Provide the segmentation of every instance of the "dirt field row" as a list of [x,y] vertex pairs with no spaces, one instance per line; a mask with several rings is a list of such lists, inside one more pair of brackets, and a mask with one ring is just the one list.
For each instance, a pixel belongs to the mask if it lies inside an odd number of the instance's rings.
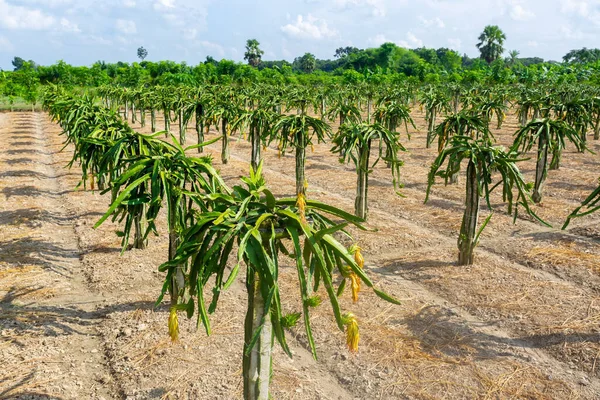
[[[403,301],[401,306],[392,306],[365,290],[356,304],[344,293],[342,307],[358,316],[361,332],[360,352],[355,356],[346,351],[344,333],[338,331],[325,301],[313,314],[319,361],[310,358],[302,325],[288,332],[295,358],[289,360],[278,348],[274,362],[273,399],[598,399],[600,391],[600,241],[599,214],[574,221],[567,231],[558,230],[569,213],[596,186],[600,168],[597,155],[566,151],[560,171],[550,171],[543,203],[534,210],[554,228],[545,228],[523,215],[513,224],[498,196],[494,198],[495,212],[476,252],[476,264],[470,267],[456,267],[456,242],[463,210],[464,180],[453,186],[435,185],[429,203],[423,204],[429,167],[435,156],[435,149],[425,149],[424,132],[415,132],[405,145],[402,198],[393,192],[389,170],[378,164],[371,177],[369,225],[377,232],[352,231],[365,254],[367,273],[385,290]],[[120,252],[117,225],[106,224],[96,231],[91,228],[108,206],[108,199],[90,190],[75,189],[79,178],[77,169],[63,169],[71,154],[67,148],[63,153],[59,127],[41,113],[0,113],[0,190],[4,196],[0,208],[0,355],[7,368],[0,369],[0,398],[97,399],[127,398],[228,399],[241,397],[241,357],[245,295],[241,281],[224,294],[212,320],[214,333],[209,338],[190,321],[182,321],[181,341],[171,344],[167,332],[167,308],[152,309],[163,279],[157,268],[167,255],[166,235],[151,238],[148,250]],[[308,196],[353,211],[356,176],[351,166],[340,164],[328,144],[319,144],[307,157]],[[292,154],[280,158],[274,148],[264,152],[265,174],[269,186],[277,196],[289,196],[294,190],[294,162]],[[243,140],[234,140],[230,163],[220,165],[220,142],[206,149],[230,185],[237,184],[239,176],[247,174],[250,148]],[[282,302],[286,313],[302,309],[291,261],[281,269]],[[517,122],[511,116],[501,131],[493,131],[500,144],[509,145]],[[530,159],[521,166],[528,180],[533,180],[534,166]],[[424,130],[423,114],[414,112],[418,127]],[[589,142],[594,151],[600,151],[600,144]],[[158,229],[165,232],[164,218]]]

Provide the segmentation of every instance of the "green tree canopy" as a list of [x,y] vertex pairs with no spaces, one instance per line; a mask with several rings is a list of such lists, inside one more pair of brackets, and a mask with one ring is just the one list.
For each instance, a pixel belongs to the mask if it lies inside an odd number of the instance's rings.
[[349,46],[345,47],[341,47],[336,49],[334,56],[336,58],[342,58],[351,54],[359,52],[361,50],[355,47]]
[[144,61],[148,54],[148,51],[142,46],[137,49],[137,54],[138,58],[139,58],[143,61]]
[[476,46],[480,51],[481,55],[480,57],[490,63],[498,59],[504,51],[503,45],[506,38],[506,36],[502,30],[496,25],[487,25],[481,34],[478,39],[479,41]]
[[245,60],[247,60],[249,65],[256,67],[261,63],[261,58],[264,53],[264,51],[259,48],[260,43],[255,39],[248,39],[246,43],[246,51],[244,57]]
[[314,71],[316,67],[316,59],[314,55],[310,53],[305,53],[300,59],[300,63],[302,71],[306,73],[310,73]]
[[37,67],[36,63],[32,60],[27,61],[24,59],[20,57],[14,57],[12,64],[14,67],[14,71],[18,71],[24,67],[27,62],[33,69],[37,68]]
[[580,64],[594,62],[600,60],[600,49],[595,48],[593,49],[588,49],[585,47],[581,49],[575,49],[570,51],[563,57],[563,61],[569,63],[578,63]]

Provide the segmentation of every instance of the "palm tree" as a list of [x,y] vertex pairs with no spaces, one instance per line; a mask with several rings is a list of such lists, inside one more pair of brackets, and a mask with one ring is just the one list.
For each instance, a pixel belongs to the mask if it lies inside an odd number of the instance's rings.
[[500,58],[504,50],[503,46],[506,36],[498,26],[494,25],[487,25],[478,38],[479,42],[476,46],[481,51],[481,58],[490,63]]
[[[371,124],[367,122],[361,123],[349,123],[342,125],[333,139],[334,146],[331,151],[340,154],[340,162],[353,162],[357,173],[357,186],[355,204],[355,215],[363,219],[367,219],[367,211],[368,175],[380,159],[384,158],[392,168],[393,184],[395,188],[399,187],[398,180],[402,163],[397,157],[398,150],[406,151],[399,141],[399,135],[378,123]],[[377,158],[371,164],[370,160],[373,141],[378,141],[379,147]],[[384,148],[387,156],[383,157]]]
[[246,51],[244,57],[245,60],[247,60],[250,66],[256,67],[260,64],[262,55],[264,54],[264,51],[259,48],[260,44],[256,39],[248,39],[246,43]]
[[[513,213],[516,220],[518,209],[517,205],[522,205],[529,214],[543,223],[529,207],[529,195],[527,186],[516,164],[518,160],[517,155],[514,151],[507,152],[501,147],[492,146],[491,142],[485,139],[475,140],[467,136],[453,136],[449,145],[441,152],[432,165],[428,177],[428,185],[425,202],[427,202],[436,176],[441,176],[448,182],[449,178],[460,170],[462,161],[466,159],[468,163],[466,174],[466,197],[465,208],[458,240],[459,255],[458,260],[459,265],[471,265],[474,260],[474,250],[478,243],[481,233],[491,218],[492,214],[478,228],[479,208],[481,196],[485,198],[487,206],[491,211],[490,194],[497,187],[502,186],[503,198],[508,204],[508,212]],[[492,185],[492,175],[495,171],[500,174],[500,180]],[[513,188],[517,190],[517,199],[513,194]],[[448,168],[440,170],[446,162]]]
[[518,57],[520,53],[516,50],[513,50],[509,51],[509,57],[507,58],[507,62],[508,66],[512,66],[516,65],[519,61]]
[[316,67],[316,59],[314,55],[310,53],[305,53],[300,59],[300,67],[302,71],[306,73],[310,73],[313,72]]
[[[315,359],[317,354],[310,323],[310,308],[319,304],[319,298],[311,295],[310,288],[323,284],[329,297],[335,319],[340,330],[346,330],[347,342],[351,351],[358,351],[358,321],[353,315],[342,313],[334,285],[336,269],[342,277],[341,290],[352,275],[372,288],[376,294],[387,301],[398,304],[396,300],[375,288],[362,269],[360,252],[354,254],[334,238],[334,233],[347,234],[342,230],[350,223],[362,228],[360,219],[332,206],[310,200],[295,209],[296,198],[276,200],[266,186],[259,165],[256,171],[251,170],[250,177],[244,178],[245,187],[237,186],[231,193],[213,197],[200,195],[212,207],[209,211],[199,214],[197,219],[183,235],[175,258],[158,269],[171,276],[181,263],[193,265],[185,281],[187,294],[197,299],[197,305],[191,300],[172,307],[169,328],[172,338],[176,340],[178,332],[178,311],[186,310],[189,317],[197,312],[198,324],[204,324],[207,334],[211,333],[209,314],[215,312],[221,292],[229,287],[240,273],[242,265],[246,266],[245,280],[248,299],[244,330],[243,361],[243,391],[245,400],[269,400],[273,347],[275,338],[286,354],[291,357],[284,330],[295,325],[302,315],[308,344]],[[291,255],[297,269],[302,307],[302,312],[284,315],[278,279],[283,254]],[[208,307],[204,297],[206,285],[214,281],[213,296]],[[236,258],[235,266],[229,271],[227,262],[233,253]],[[334,215],[335,223],[322,213]],[[305,213],[306,219],[298,216]]]

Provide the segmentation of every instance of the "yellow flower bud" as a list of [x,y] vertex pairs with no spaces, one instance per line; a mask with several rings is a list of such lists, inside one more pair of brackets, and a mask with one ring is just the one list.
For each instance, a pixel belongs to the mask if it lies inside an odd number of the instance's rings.
[[355,303],[358,301],[358,294],[360,290],[361,282],[359,277],[355,273],[351,273],[350,275],[352,298]]
[[360,268],[363,269],[364,267],[364,258],[361,253],[361,249],[358,245],[354,246],[354,257],[355,261]]
[[360,340],[358,323],[356,317],[352,313],[348,313],[345,317],[346,332],[346,336],[348,349],[352,352],[357,352],[358,348],[359,340]]
[[306,199],[303,193],[299,193],[297,197],[297,201],[296,204],[302,224],[307,224],[306,215]]
[[169,329],[169,334],[173,342],[178,341],[179,333],[179,328],[177,311],[176,307],[171,307],[170,312],[168,325]]

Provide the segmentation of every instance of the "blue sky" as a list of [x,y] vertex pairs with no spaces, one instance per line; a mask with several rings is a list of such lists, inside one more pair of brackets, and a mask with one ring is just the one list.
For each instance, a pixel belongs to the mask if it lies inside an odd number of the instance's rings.
[[600,47],[600,0],[423,0],[419,1],[397,0],[264,0],[260,2],[232,0],[0,0],[0,68],[10,69],[12,57],[18,56],[47,65],[61,59],[75,65],[89,65],[98,60],[136,62],[136,49],[143,45],[149,52],[148,60],[168,59],[196,64],[210,55],[217,59],[225,58],[242,61],[246,38],[257,38],[265,52],[264,59],[288,59],[310,52],[321,58],[332,58],[336,48],[349,45],[361,48],[373,47],[389,41],[404,47],[448,47],[471,56],[479,54],[474,44],[486,24],[498,24],[507,36],[506,50],[519,50],[521,56],[535,56],[558,60],[571,49],[585,47]]

